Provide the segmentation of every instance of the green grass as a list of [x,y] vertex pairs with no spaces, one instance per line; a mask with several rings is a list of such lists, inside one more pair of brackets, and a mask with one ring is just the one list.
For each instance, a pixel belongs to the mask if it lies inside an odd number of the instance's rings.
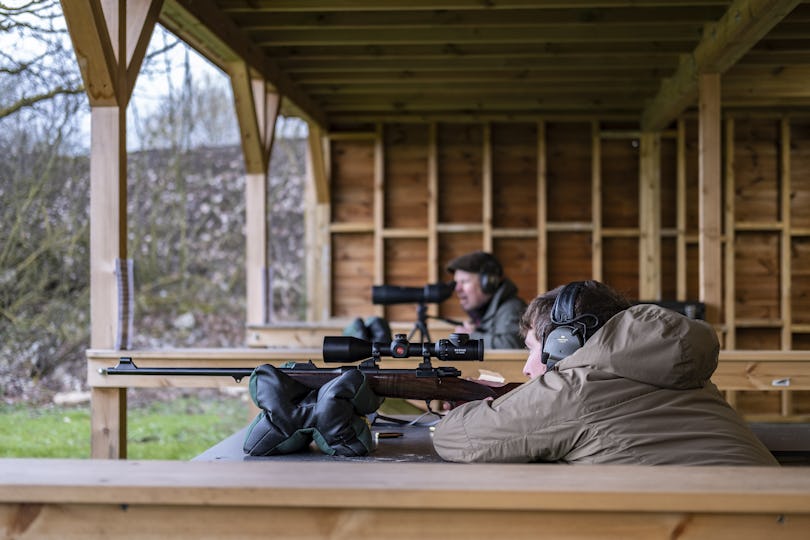
[[[248,405],[238,397],[197,398],[191,395],[168,401],[154,401],[144,406],[128,408],[128,429],[127,458],[135,460],[189,460],[248,424],[251,420]],[[34,408],[21,405],[0,405],[0,458],[90,458],[90,405],[61,407],[52,405]],[[403,400],[387,399],[379,411],[383,414],[417,414],[422,412]]]
[[[158,401],[142,407],[128,409],[128,459],[152,459],[189,460],[247,424],[250,419],[247,405],[236,396],[202,400],[194,397],[184,397],[169,401]],[[69,458],[90,458],[90,405],[75,407],[52,407],[31,408],[19,405],[0,405],[0,457]]]

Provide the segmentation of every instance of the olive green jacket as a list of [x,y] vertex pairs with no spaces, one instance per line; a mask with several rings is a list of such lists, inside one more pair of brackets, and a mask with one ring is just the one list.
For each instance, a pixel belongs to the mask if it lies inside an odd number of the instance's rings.
[[654,305],[639,305],[617,314],[580,349],[555,365],[551,371],[526,383],[496,400],[470,402],[450,411],[436,427],[433,441],[438,454],[446,460],[465,462],[533,462],[707,465],[778,465],[776,461],[709,380],[717,366],[719,346],[715,331],[707,324]]
[[518,290],[512,281],[505,279],[495,292],[475,331],[469,336],[473,339],[483,340],[485,349],[524,349],[523,339],[520,334],[519,321],[527,306],[525,302],[517,296]]

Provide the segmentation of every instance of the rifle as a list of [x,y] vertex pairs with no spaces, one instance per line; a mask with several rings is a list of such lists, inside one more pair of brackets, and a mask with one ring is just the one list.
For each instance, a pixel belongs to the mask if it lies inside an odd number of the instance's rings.
[[[404,334],[397,334],[390,344],[371,342],[350,336],[324,337],[323,356],[326,363],[363,361],[358,365],[344,365],[333,368],[327,367],[319,368],[312,361],[284,363],[279,369],[299,382],[312,389],[318,388],[347,370],[358,369],[363,372],[370,387],[378,396],[429,401],[434,400],[457,402],[471,401],[498,397],[517,387],[521,383],[500,383],[488,381],[477,381],[461,378],[461,371],[453,367],[434,367],[429,358],[434,357],[440,360],[483,361],[484,353],[483,341],[469,339],[468,334],[453,334],[447,339],[441,339],[434,344],[426,342],[416,344],[408,342]],[[103,375],[228,376],[239,382],[253,373],[254,368],[137,367],[131,358],[121,357],[117,366],[98,370]],[[394,369],[380,368],[379,363],[382,356],[397,358],[421,356],[423,361],[414,369]]]

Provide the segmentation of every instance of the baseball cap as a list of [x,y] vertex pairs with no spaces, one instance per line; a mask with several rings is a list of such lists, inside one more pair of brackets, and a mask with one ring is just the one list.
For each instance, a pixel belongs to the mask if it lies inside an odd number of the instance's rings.
[[446,268],[448,272],[453,273],[457,270],[462,270],[468,272],[493,274],[499,276],[503,274],[502,266],[492,254],[481,251],[476,251],[458,257],[450,261]]

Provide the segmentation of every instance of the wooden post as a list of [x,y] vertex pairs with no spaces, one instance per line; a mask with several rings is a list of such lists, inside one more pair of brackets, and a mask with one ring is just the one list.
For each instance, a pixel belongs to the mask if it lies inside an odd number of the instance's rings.
[[721,233],[722,206],[721,201],[721,110],[720,75],[715,73],[700,75],[699,88],[699,179],[700,189],[699,212],[699,248],[700,300],[706,304],[706,320],[711,324],[718,325],[722,300]]
[[[427,187],[428,191],[427,226],[427,255],[428,283],[437,283],[442,277],[442,272],[439,267],[438,216],[438,209],[439,189],[437,124],[433,122],[429,124]],[[435,316],[439,315],[439,304],[431,304],[428,308],[428,315]]]
[[687,261],[686,238],[687,227],[686,210],[686,148],[685,121],[681,118],[677,123],[676,145],[677,149],[676,211],[676,298],[680,301],[687,301]]
[[538,241],[537,272],[537,292],[541,293],[548,290],[548,238],[547,187],[548,182],[547,167],[547,147],[545,121],[539,121],[537,125],[537,161],[537,183],[537,199],[538,203],[537,212]]
[[598,120],[592,120],[591,125],[592,149],[591,177],[592,205],[592,228],[591,232],[592,236],[591,240],[592,250],[592,278],[599,281],[603,280],[602,243],[602,203],[601,188],[602,184],[601,171],[601,147],[600,126]]
[[[119,259],[126,259],[126,163],[125,136],[126,124],[124,107],[91,107],[90,207],[90,272],[91,348],[111,348],[115,346],[116,325],[119,319],[115,270],[115,262]],[[99,389],[94,387],[91,391],[92,408],[91,423],[91,455],[95,458],[126,458],[126,388]]]
[[482,223],[483,227],[482,236],[482,250],[486,252],[493,252],[493,237],[492,233],[493,225],[492,221],[493,215],[493,194],[492,145],[492,132],[490,122],[484,124],[483,138],[482,181]]
[[639,214],[639,227],[640,231],[639,246],[639,298],[647,300],[661,300],[661,220],[660,216],[661,204],[661,176],[660,171],[661,137],[660,132],[643,132],[640,137],[639,192],[640,209]]
[[329,179],[330,145],[317,125],[310,122],[308,132],[307,158],[306,219],[306,250],[310,255],[307,259],[307,291],[309,300],[307,304],[307,320],[324,320],[330,317],[331,279],[329,265],[331,250],[331,241],[329,229],[330,203]]
[[730,349],[736,349],[736,308],[735,291],[736,287],[735,266],[736,235],[735,218],[735,200],[736,178],[734,170],[735,150],[734,146],[735,130],[735,121],[733,117],[729,117],[725,123],[725,202],[724,209],[725,231],[725,294],[724,311],[725,331],[722,344],[723,348]]
[[[385,204],[385,156],[384,129],[382,124],[378,124],[376,128],[376,136],[374,146],[374,207],[373,221],[374,233],[373,237],[374,253],[374,262],[373,267],[374,283],[380,284],[385,283],[384,253],[385,247],[385,239],[383,233],[385,222],[384,208]],[[384,317],[384,305],[374,305],[374,315]]]
[[267,177],[280,99],[264,80],[253,76],[245,62],[233,62],[228,68],[234,97],[235,109],[240,129],[240,135],[245,163],[246,177],[246,324],[265,324],[270,318],[269,298],[272,293],[269,272],[267,210]]
[[781,346],[782,350],[792,350],[792,330],[791,289],[792,285],[791,242],[792,219],[791,214],[791,133],[789,117],[783,117],[780,122],[780,187],[779,198],[781,221],[780,250],[780,273],[781,277],[780,304],[780,312],[782,321]]
[[[117,300],[116,261],[127,259],[126,108],[149,41],[163,2],[159,0],[131,0],[124,2],[89,0],[85,2],[62,1],[63,11],[91,107],[90,193],[90,248],[91,348],[114,348],[117,324],[125,323],[128,317],[122,317]],[[92,389],[91,396],[91,457],[111,459],[126,457],[126,390],[122,388]]]
[[[780,205],[781,223],[780,246],[780,273],[781,277],[780,304],[780,311],[782,323],[781,340],[781,349],[786,350],[792,350],[792,315],[791,290],[792,286],[791,243],[791,134],[789,117],[783,117],[780,122]],[[792,390],[783,389],[781,399],[781,415],[787,417],[792,416],[794,407],[793,399],[794,395]]]

